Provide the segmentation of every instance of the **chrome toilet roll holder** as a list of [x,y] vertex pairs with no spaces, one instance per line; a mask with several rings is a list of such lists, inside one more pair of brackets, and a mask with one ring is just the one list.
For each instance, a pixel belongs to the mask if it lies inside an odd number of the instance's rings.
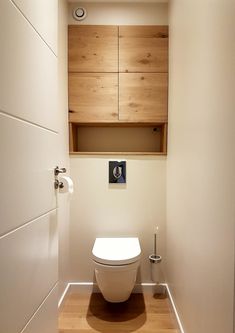
[[54,183],[55,190],[56,189],[60,189],[64,188],[64,186],[63,182],[60,182],[57,178]]
[[57,165],[56,168],[54,170],[55,179],[54,186],[55,189],[60,189],[64,188],[64,186],[63,182],[60,182],[56,177],[61,173],[66,173],[66,168],[59,168]]

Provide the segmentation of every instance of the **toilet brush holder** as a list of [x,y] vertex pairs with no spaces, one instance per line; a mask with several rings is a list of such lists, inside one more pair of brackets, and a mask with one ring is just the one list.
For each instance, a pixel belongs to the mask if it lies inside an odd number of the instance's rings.
[[159,282],[160,284],[161,274],[161,265],[162,257],[160,255],[152,254],[149,257],[149,258],[151,265],[151,277],[153,281],[154,282],[158,284]]

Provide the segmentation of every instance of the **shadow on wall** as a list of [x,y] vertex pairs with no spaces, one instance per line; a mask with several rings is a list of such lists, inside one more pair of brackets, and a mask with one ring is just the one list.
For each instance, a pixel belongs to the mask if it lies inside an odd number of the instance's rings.
[[88,323],[91,327],[97,331],[102,332],[107,332],[107,328],[111,332],[132,332],[137,330],[145,324],[146,320],[146,312],[144,298],[142,293],[134,294],[131,295],[128,301],[121,303],[110,303],[105,301],[101,293],[92,293],[90,299],[89,305],[86,318]]

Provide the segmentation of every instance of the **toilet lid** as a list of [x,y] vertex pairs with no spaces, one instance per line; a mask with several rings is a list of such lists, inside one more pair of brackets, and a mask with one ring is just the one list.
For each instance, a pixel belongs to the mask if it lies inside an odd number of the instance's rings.
[[139,259],[141,254],[141,250],[139,240],[137,237],[132,237],[130,238],[96,238],[93,248],[92,253],[93,259],[97,262],[102,264],[111,265],[121,265],[133,263]]

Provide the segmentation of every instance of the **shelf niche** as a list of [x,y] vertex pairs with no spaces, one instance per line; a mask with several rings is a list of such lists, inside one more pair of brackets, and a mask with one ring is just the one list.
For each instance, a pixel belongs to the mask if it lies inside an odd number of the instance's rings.
[[107,124],[97,126],[97,124],[91,125],[83,125],[74,123],[70,123],[70,154],[112,154],[119,155],[117,154],[142,155],[166,155],[166,150],[167,124],[154,124],[142,126],[132,125],[116,126],[111,124],[107,126]]

